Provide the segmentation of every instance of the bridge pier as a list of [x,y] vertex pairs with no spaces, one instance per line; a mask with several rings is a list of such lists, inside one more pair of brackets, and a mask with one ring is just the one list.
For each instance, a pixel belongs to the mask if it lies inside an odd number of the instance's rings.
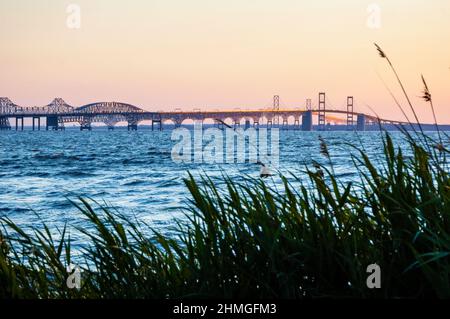
[[80,120],[79,122],[80,126],[80,131],[82,131],[86,130],[90,131],[92,130],[92,126],[91,126],[93,118],[91,117],[93,116],[83,116]]
[[40,117],[33,117],[32,120],[32,130],[35,131],[36,125],[35,125],[36,123],[35,123],[37,119],[37,128],[39,131],[41,128],[41,124]]
[[24,118],[22,117],[17,117],[15,118],[16,122],[16,123],[15,127],[17,132],[19,129],[19,120],[21,123],[20,127],[22,132],[24,129]]
[[115,126],[119,121],[114,118],[115,117],[110,117],[105,121],[104,122],[104,123],[107,127],[108,131],[111,131],[115,129]]
[[137,131],[138,129],[138,125],[136,123],[132,123],[130,124],[129,122],[128,127],[128,131]]
[[357,119],[357,131],[365,131],[366,125],[366,116],[363,114],[358,114]]
[[162,120],[152,120],[152,131],[154,131],[154,125],[155,123],[159,123],[159,131],[162,131],[163,129],[162,124]]
[[312,131],[313,127],[313,116],[312,111],[308,111],[302,114],[302,131]]
[[300,125],[300,121],[299,118],[295,118],[294,121],[294,130],[295,130],[299,129]]
[[59,125],[59,121],[57,116],[47,116],[46,119],[46,130],[48,131],[50,127],[53,130],[64,130],[64,126],[60,125],[62,126]]
[[11,126],[8,118],[6,117],[1,117],[0,120],[0,130],[11,130]]
[[80,131],[82,131],[86,130],[91,131],[92,129],[92,127],[90,123],[84,123],[80,125]]

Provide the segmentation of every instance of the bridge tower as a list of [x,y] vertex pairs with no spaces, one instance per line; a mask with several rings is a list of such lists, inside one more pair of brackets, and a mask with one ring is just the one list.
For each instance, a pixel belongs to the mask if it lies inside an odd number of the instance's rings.
[[[280,99],[279,95],[274,95],[273,102],[273,111],[277,112],[275,113],[279,112],[280,108]],[[278,113],[273,119],[274,124],[273,122],[272,124],[279,125],[279,118]]]
[[354,122],[354,112],[353,114],[354,108],[354,100],[353,96],[348,96],[347,99],[347,130],[353,130]]
[[312,109],[312,101],[311,99],[307,99],[306,102],[306,109],[307,111],[311,111]]
[[322,93],[319,93],[319,97],[318,114],[318,120],[319,130],[323,131],[325,130],[326,120],[325,116],[326,114],[326,95],[324,92],[320,92]]
[[273,99],[273,110],[275,111],[279,111],[280,103],[280,99],[279,95],[275,95]]

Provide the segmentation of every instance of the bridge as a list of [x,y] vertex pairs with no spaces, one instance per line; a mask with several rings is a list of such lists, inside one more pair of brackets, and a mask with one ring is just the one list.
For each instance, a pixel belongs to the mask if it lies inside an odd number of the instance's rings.
[[[143,121],[151,121],[152,129],[163,129],[163,123],[171,121],[177,127],[187,120],[198,122],[212,120],[220,127],[226,120],[236,127],[244,120],[246,126],[252,125],[256,127],[263,123],[269,127],[276,125],[287,129],[289,119],[293,120],[293,128],[306,131],[330,129],[331,123],[343,125],[349,130],[363,131],[370,127],[389,124],[394,125],[403,125],[408,123],[385,119],[381,119],[368,114],[354,112],[354,100],[352,96],[347,97],[346,110],[331,109],[327,107],[325,93],[320,93],[317,107],[313,108],[310,98],[306,102],[305,108],[280,108],[280,96],[274,96],[273,104],[269,109],[245,110],[202,111],[198,109],[191,111],[183,111],[179,110],[173,111],[151,112],[130,104],[115,102],[99,102],[77,107],[69,105],[62,98],[56,98],[48,105],[41,107],[23,107],[15,104],[8,98],[0,98],[0,130],[12,130],[11,121],[13,121],[15,130],[24,130],[24,119],[28,118],[32,120],[32,130],[41,130],[41,120],[45,120],[45,130],[63,130],[66,123],[78,123],[81,130],[92,130],[92,123],[103,123],[111,130],[120,122],[126,122],[129,130],[137,130],[139,123]],[[313,116],[317,116],[317,124],[314,125]],[[345,116],[343,119],[335,116]]]

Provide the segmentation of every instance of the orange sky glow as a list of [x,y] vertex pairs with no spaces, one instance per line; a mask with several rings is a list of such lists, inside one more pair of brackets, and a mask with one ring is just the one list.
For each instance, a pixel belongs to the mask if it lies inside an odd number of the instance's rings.
[[[54,97],[61,97],[74,107],[98,101],[118,101],[127,102],[150,111],[184,109],[247,109],[269,107],[274,94],[280,95],[283,108],[301,108],[310,97],[316,105],[318,92],[325,91],[330,108],[344,109],[347,95],[355,96],[355,111],[372,114],[367,104],[382,118],[404,120],[384,85],[383,80],[402,103],[406,102],[385,60],[379,58],[373,43],[380,44],[392,60],[423,122],[432,122],[433,118],[428,104],[420,99],[423,88],[420,76],[424,74],[432,93],[439,122],[450,124],[450,0],[340,0],[317,0],[313,1],[291,0],[138,0],[130,1],[108,0],[77,0],[65,1],[43,0],[5,0],[0,2],[0,94],[23,106],[40,106],[48,104]],[[69,28],[67,21],[70,14],[67,10],[70,3],[80,7],[80,28]]]

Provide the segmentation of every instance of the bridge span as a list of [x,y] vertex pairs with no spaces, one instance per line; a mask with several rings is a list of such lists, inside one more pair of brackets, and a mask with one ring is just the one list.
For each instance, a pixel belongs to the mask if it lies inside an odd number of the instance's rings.
[[[0,130],[12,130],[11,120],[13,121],[15,130],[24,130],[24,119],[28,118],[32,120],[32,130],[41,130],[41,120],[45,120],[45,130],[63,130],[66,123],[78,123],[81,130],[92,130],[92,123],[103,123],[111,130],[120,122],[126,122],[129,130],[137,130],[139,122],[150,121],[152,126],[152,130],[157,129],[162,130],[165,122],[171,122],[177,127],[181,125],[188,120],[196,122],[211,120],[219,125],[227,120],[236,127],[244,120],[247,126],[252,125],[256,127],[262,124],[269,126],[278,125],[283,128],[288,126],[289,118],[294,124],[292,128],[310,132],[314,128],[325,131],[331,125],[330,120],[347,126],[349,130],[364,131],[369,125],[388,124],[398,125],[407,123],[385,119],[380,119],[368,114],[353,112],[353,97],[347,97],[347,110],[328,109],[325,104],[325,93],[320,93],[318,108],[312,109],[310,99],[305,108],[285,109],[279,109],[279,96],[274,97],[274,107],[269,109],[245,110],[202,111],[198,109],[193,111],[170,111],[150,112],[131,104],[116,102],[99,102],[77,107],[73,107],[60,98],[56,98],[48,105],[41,107],[23,107],[15,104],[8,98],[0,98]],[[318,125],[314,125],[313,116],[318,116]],[[345,119],[336,118],[336,116],[344,115]]]

